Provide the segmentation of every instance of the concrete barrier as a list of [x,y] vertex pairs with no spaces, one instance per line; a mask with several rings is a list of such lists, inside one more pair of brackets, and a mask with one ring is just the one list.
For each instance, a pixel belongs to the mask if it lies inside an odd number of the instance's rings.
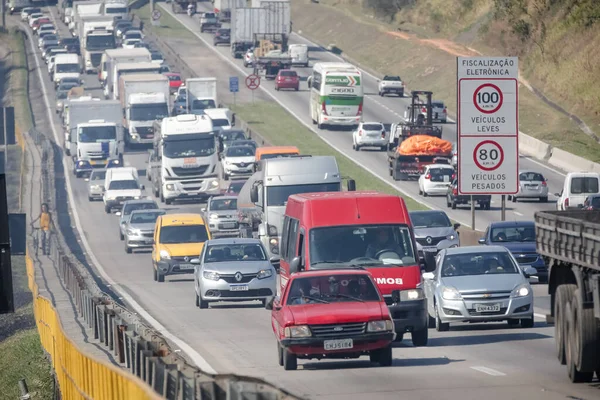
[[519,152],[524,155],[532,157],[542,161],[548,161],[552,153],[552,146],[546,143],[531,136],[527,135],[523,133],[519,133]]
[[566,171],[569,172],[600,172],[600,164],[591,161],[567,152],[557,148],[552,148],[552,154],[548,162],[551,165]]
[[478,245],[478,241],[484,234],[483,232],[475,230],[462,226],[458,230],[459,235],[460,239],[460,246],[471,246]]

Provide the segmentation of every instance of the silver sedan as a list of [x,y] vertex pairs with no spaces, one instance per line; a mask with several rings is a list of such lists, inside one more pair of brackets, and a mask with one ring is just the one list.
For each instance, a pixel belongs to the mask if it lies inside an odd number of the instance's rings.
[[208,202],[207,207],[202,209],[205,215],[205,219],[208,223],[209,230],[213,238],[220,236],[230,236],[239,234],[238,223],[237,197],[233,196],[219,196],[217,197],[212,197]]
[[90,177],[85,179],[88,183],[88,200],[90,201],[101,200],[105,189],[104,186],[106,173],[106,169],[96,169],[91,172]]
[[511,327],[520,323],[523,328],[533,327],[533,296],[528,277],[536,273],[534,268],[529,267],[523,272],[510,252],[504,246],[468,246],[441,250],[436,259],[436,267],[434,272],[427,272],[423,274],[425,292],[427,299],[430,327],[435,327],[439,331],[448,331],[450,322],[492,322],[507,321]]
[[519,199],[536,199],[544,203],[548,201],[548,188],[546,179],[541,173],[533,171],[520,171],[519,176],[519,190],[516,195],[508,196],[508,199],[515,202]]
[[124,226],[125,230],[125,234],[124,238],[125,244],[125,250],[128,254],[132,253],[134,249],[145,249],[152,248],[153,244],[153,237],[156,221],[158,216],[166,214],[166,210],[156,209],[139,209],[132,211]]
[[192,259],[191,263],[196,264],[194,274],[196,301],[196,306],[202,309],[208,308],[210,302],[229,301],[241,301],[260,300],[265,306],[271,298],[276,295],[276,272],[273,264],[277,261],[269,259],[266,251],[259,239],[233,238],[215,239],[205,242],[202,252],[198,259]]

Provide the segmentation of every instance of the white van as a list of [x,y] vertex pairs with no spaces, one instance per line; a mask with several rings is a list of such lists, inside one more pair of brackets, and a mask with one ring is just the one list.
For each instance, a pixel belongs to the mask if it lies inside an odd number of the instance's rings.
[[222,129],[220,130],[230,130],[235,124],[235,115],[230,109],[226,108],[215,108],[211,109],[207,109],[203,110],[205,115],[212,119],[214,130]]
[[81,75],[81,70],[80,57],[76,54],[57,54],[54,59],[53,76],[53,80],[56,87],[62,78],[75,78],[80,79]]
[[593,172],[572,172],[567,174],[562,191],[555,196],[558,196],[557,205],[557,210],[564,210],[581,208],[583,205],[586,198],[590,195],[600,193],[600,174]]
[[110,214],[113,209],[117,209],[122,207],[124,202],[128,200],[136,200],[142,198],[142,192],[145,188],[139,182],[137,169],[133,167],[122,167],[118,168],[108,168],[105,179],[105,191],[103,195],[103,199],[106,213]]
[[288,47],[288,52],[292,60],[292,65],[297,65],[307,67],[309,66],[309,55],[308,46],[305,44],[290,44]]

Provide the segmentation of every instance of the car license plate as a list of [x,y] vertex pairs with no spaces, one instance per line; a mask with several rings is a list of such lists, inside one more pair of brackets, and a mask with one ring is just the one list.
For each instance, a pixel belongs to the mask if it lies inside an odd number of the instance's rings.
[[435,247],[425,247],[424,246],[423,251],[430,252],[437,252],[437,248]]
[[249,289],[248,285],[230,285],[230,290],[233,291],[248,291]]
[[194,269],[194,265],[192,264],[179,264],[179,269],[182,270],[192,270]]
[[335,350],[352,349],[353,347],[353,339],[340,339],[338,340],[325,340],[324,343],[324,349],[327,350]]
[[487,312],[496,312],[500,311],[500,304],[488,304],[490,305],[484,304],[475,304],[475,311],[480,313]]
[[235,228],[235,223],[223,223],[223,228],[226,229],[231,229]]

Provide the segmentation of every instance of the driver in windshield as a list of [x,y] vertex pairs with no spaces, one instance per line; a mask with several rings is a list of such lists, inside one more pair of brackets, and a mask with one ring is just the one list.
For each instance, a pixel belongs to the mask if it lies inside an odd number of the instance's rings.
[[366,250],[365,257],[375,259],[377,259],[377,254],[383,250],[388,250],[397,253],[400,258],[403,257],[404,253],[403,248],[390,238],[389,234],[388,229],[383,228],[379,228],[376,232],[375,240],[368,245]]
[[311,300],[309,299],[312,286],[307,279],[302,279],[298,281],[298,284],[294,288],[294,292],[291,296],[293,300],[292,300],[291,304],[293,305],[308,304]]

